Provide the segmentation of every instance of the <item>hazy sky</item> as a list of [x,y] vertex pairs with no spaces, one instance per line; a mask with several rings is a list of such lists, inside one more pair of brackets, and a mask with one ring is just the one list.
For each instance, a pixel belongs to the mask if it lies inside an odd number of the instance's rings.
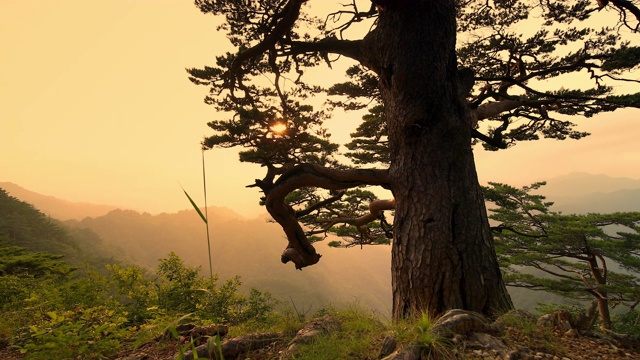
[[[0,181],[10,181],[33,191],[69,200],[118,205],[152,213],[177,211],[191,207],[180,189],[180,182],[198,202],[202,202],[200,140],[209,133],[206,122],[215,118],[214,109],[202,103],[207,89],[190,83],[184,68],[213,64],[215,55],[220,54],[228,45],[222,33],[216,33],[214,17],[200,13],[191,0],[0,0]],[[581,129],[592,133],[592,137],[579,141],[543,141],[520,145],[501,153],[477,152],[478,171],[482,181],[498,181],[521,184],[579,171],[640,179],[640,110],[627,110],[583,120]],[[206,153],[207,182],[210,205],[227,206],[248,217],[264,212],[258,205],[258,190],[243,187],[264,174],[259,166],[238,163],[235,150],[214,150]],[[357,116],[342,116],[331,122],[335,137],[342,141],[357,124]]]

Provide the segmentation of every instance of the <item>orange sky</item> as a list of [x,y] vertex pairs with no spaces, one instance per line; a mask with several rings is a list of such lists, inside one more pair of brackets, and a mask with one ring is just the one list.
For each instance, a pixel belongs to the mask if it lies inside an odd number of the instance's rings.
[[[113,204],[153,213],[170,212],[191,207],[180,189],[179,182],[201,203],[200,139],[209,132],[205,122],[215,118],[214,110],[202,101],[208,89],[190,84],[184,69],[214,63],[213,57],[228,46],[224,36],[215,32],[216,18],[199,13],[190,0],[1,0],[0,5],[0,163],[0,181],[10,181],[34,191],[74,201]],[[523,184],[577,171],[640,178],[640,110],[625,110],[584,120],[582,129],[593,133],[592,137],[579,141],[545,141],[520,145],[501,153],[477,152],[478,169],[481,180]],[[206,153],[209,203],[234,209],[244,215],[253,216],[265,211],[257,205],[259,196],[257,190],[243,187],[262,175],[262,169],[257,166],[238,163],[235,150],[214,150]],[[335,138],[342,141],[356,125],[357,116],[350,115],[330,121]]]

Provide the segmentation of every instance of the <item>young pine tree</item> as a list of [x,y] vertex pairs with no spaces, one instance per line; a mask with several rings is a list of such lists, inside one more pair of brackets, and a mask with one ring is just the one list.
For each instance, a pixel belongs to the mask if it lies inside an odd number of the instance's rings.
[[[490,218],[500,224],[493,228],[499,260],[503,268],[505,282],[509,285],[547,291],[575,299],[594,300],[604,327],[610,328],[611,322],[609,307],[624,304],[633,309],[640,303],[640,213],[589,214],[585,215],[566,214],[550,211],[551,202],[545,202],[545,197],[532,193],[546,183],[542,182],[518,189],[505,184],[491,183],[485,190],[487,200],[498,207],[490,209]],[[620,271],[613,271],[614,264]]]

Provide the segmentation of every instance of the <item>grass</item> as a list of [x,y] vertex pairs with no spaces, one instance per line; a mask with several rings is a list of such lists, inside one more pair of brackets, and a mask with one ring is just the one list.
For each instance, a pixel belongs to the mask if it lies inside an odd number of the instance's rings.
[[342,324],[341,330],[322,336],[318,336],[311,342],[296,348],[295,359],[309,360],[358,359],[377,359],[380,349],[381,341],[388,329],[373,313],[355,305],[343,309],[329,308],[323,310],[317,315],[332,316],[338,319]]
[[429,359],[436,359],[440,358],[451,359],[455,358],[452,351],[453,347],[453,343],[447,338],[433,330],[437,318],[432,318],[428,313],[422,313],[419,316],[391,325],[392,331],[398,342],[404,346],[418,346],[424,349],[424,355]]
[[[434,330],[435,319],[425,314],[401,322],[391,323],[383,320],[374,312],[356,304],[340,308],[332,307],[323,308],[315,313],[302,316],[294,311],[286,309],[276,312],[259,322],[249,322],[229,328],[228,338],[251,333],[274,332],[284,334],[284,340],[267,349],[249,355],[249,359],[277,359],[281,351],[286,351],[290,342],[295,336],[298,330],[313,319],[328,317],[335,318],[341,324],[340,328],[332,332],[314,337],[309,343],[296,346],[290,359],[303,360],[368,359],[378,359],[385,337],[390,336],[397,340],[397,349],[417,346],[422,349],[422,359],[469,359],[476,358],[471,349],[465,349],[466,342],[456,343]],[[550,329],[536,326],[536,317],[526,316],[516,311],[501,316],[498,322],[505,330],[502,338],[507,345],[513,347],[527,347],[533,351],[540,351],[565,356],[569,350],[558,335]],[[164,322],[159,321],[153,330],[168,330],[186,318],[171,319],[167,317]],[[210,351],[220,359],[220,342],[213,337],[208,344]],[[193,343],[173,344],[180,347],[175,350],[183,353],[195,347]],[[166,342],[159,341],[154,343],[153,347],[160,350],[168,346]]]
[[263,321],[249,321],[229,328],[229,333],[226,337],[233,337],[251,333],[281,333],[285,335],[285,337],[292,339],[295,335],[304,325],[304,319],[297,316],[291,311],[289,309],[285,309],[269,314]]
[[315,338],[310,344],[303,345],[296,349],[295,358],[307,360],[318,359],[378,359],[384,338],[390,335],[398,341],[398,349],[411,346],[418,346],[425,349],[424,355],[430,359],[454,359],[453,343],[448,339],[433,331],[434,320],[425,313],[414,319],[391,324],[383,322],[376,314],[357,305],[353,305],[342,309],[332,308],[325,309],[315,315],[332,316],[341,321],[342,327],[339,331]]

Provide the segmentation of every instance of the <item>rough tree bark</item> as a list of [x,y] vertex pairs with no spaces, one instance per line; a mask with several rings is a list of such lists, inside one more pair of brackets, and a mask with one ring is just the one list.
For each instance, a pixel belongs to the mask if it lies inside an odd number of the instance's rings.
[[397,1],[391,4],[394,8],[381,13],[375,30],[364,39],[364,57],[372,68],[379,69],[380,83],[388,124],[391,153],[389,181],[396,203],[392,257],[393,318],[399,319],[425,311],[435,315],[457,307],[490,315],[511,308],[511,302],[501,277],[476,172],[471,145],[471,118],[458,79],[455,50],[456,33],[454,0],[423,0],[419,1]]

